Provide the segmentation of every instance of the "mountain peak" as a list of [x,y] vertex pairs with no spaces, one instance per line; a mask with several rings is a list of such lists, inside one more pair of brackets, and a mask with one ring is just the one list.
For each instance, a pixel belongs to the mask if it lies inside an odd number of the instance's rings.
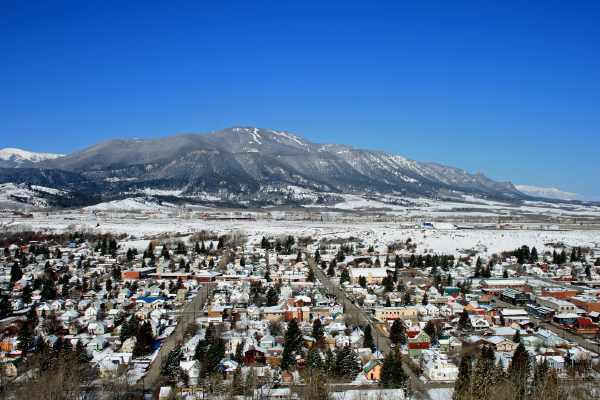
[[42,161],[55,159],[64,156],[60,154],[44,153],[39,153],[27,151],[15,148],[5,148],[0,150],[0,167],[12,167],[17,166],[22,164],[37,163]]

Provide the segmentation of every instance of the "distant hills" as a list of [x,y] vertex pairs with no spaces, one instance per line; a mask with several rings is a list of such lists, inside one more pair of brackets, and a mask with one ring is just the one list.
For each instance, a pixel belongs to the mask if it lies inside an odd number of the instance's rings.
[[[292,186],[299,187],[318,193],[352,193],[356,194],[387,193],[409,197],[455,198],[466,195],[484,198],[517,201],[527,197],[510,182],[496,182],[479,173],[470,174],[463,170],[434,163],[419,162],[381,151],[363,150],[341,144],[313,143],[295,134],[251,127],[235,127],[222,130],[199,134],[187,134],[148,139],[127,139],[107,140],[66,156],[25,152],[17,149],[6,149],[1,151],[0,183],[28,183],[68,191],[74,200],[85,196],[85,204],[124,197],[128,194],[150,190],[176,191],[181,201],[192,201],[201,194],[216,193],[221,198],[233,203],[258,206],[272,203],[278,195],[277,188]],[[276,199],[277,204],[285,203],[285,199]],[[326,202],[325,194],[319,201]]]
[[520,191],[529,196],[545,198],[549,199],[566,200],[570,201],[573,200],[577,200],[582,201],[587,200],[585,197],[578,194],[567,192],[561,191],[557,189],[553,188],[542,188],[533,186],[523,185],[516,185],[516,188]]

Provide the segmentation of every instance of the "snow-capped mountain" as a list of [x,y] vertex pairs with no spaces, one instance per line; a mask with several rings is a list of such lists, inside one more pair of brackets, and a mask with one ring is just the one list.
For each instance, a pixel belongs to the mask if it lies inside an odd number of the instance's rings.
[[561,191],[555,188],[542,188],[533,186],[525,185],[516,185],[515,187],[520,191],[529,196],[536,197],[546,198],[550,199],[567,200],[586,200],[583,196],[573,193]]
[[[147,189],[178,191],[181,197],[192,197],[204,194],[218,193],[220,197],[244,204],[271,205],[268,193],[278,193],[271,188],[294,186],[317,192],[340,193],[392,193],[402,196],[426,196],[440,199],[460,197],[464,194],[515,201],[526,197],[510,183],[495,182],[480,173],[472,174],[460,169],[432,163],[424,163],[379,151],[363,150],[340,144],[316,144],[292,133],[248,127],[234,127],[201,134],[186,134],[148,139],[128,139],[108,140],[69,155],[31,164],[32,168],[16,168],[0,170],[0,182],[30,183],[108,198]],[[258,201],[259,194],[266,196]]]
[[64,156],[60,154],[44,153],[38,153],[26,151],[14,148],[5,148],[0,151],[0,167],[8,168],[25,164],[25,165],[58,158]]

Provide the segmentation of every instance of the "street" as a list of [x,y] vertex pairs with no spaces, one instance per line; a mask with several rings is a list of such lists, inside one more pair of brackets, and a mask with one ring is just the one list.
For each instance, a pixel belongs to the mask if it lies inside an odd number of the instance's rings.
[[[316,264],[313,258],[305,252],[306,259],[308,263],[315,275],[331,293],[335,295],[337,299],[344,307],[346,313],[355,317],[357,322],[362,326],[370,325],[372,329],[373,337],[379,350],[385,355],[391,351],[387,336],[377,324],[373,324],[368,316],[357,306],[348,299],[343,291],[338,288],[323,272]],[[435,387],[449,387],[443,384],[439,385],[427,385],[410,369],[406,363],[403,363],[403,369],[410,378],[410,385],[413,389],[424,390]]]
[[[186,304],[182,311],[177,311],[173,313],[178,321],[175,329],[169,337],[164,340],[160,348],[156,357],[149,367],[148,371],[142,380],[142,386],[144,390],[153,390],[160,377],[160,365],[163,359],[177,344],[177,340],[183,340],[185,332],[185,322],[189,322],[189,317],[199,315],[205,301],[210,294],[210,290],[215,286],[215,282],[206,282],[196,295],[193,300]],[[228,249],[220,261],[216,269],[217,271],[221,271],[231,259]]]

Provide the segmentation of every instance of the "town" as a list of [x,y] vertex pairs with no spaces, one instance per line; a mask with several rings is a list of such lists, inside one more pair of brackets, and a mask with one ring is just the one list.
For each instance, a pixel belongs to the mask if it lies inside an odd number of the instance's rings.
[[[345,399],[363,393],[377,393],[378,398],[468,398],[488,397],[517,378],[517,357],[527,356],[529,372],[543,392],[563,382],[593,394],[598,365],[600,305],[600,249],[587,246],[567,247],[558,243],[555,250],[542,252],[525,244],[489,257],[422,252],[410,239],[376,247],[362,238],[322,240],[292,235],[264,236],[252,242],[239,230],[220,235],[205,229],[189,235],[161,235],[149,240],[136,240],[125,233],[117,235],[89,231],[56,233],[27,231],[3,235],[0,247],[2,274],[0,310],[1,315],[2,391],[31,399],[41,391],[76,394],[81,391],[102,396],[126,394],[132,398],[155,395],[159,399],[239,398],[266,399],[311,398]],[[495,380],[481,379],[494,370]]]

